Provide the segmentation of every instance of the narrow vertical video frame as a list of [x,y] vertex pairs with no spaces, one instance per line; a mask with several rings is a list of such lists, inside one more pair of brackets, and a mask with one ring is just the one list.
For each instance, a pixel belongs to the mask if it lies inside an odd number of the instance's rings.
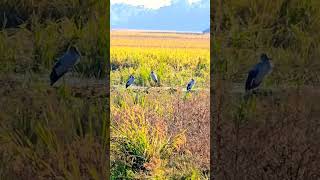
[[188,0],[166,1],[155,0],[151,1],[125,1],[111,0],[111,61],[111,98],[110,102],[111,110],[111,179],[209,179],[210,142],[209,138],[210,134],[210,91],[210,2],[206,0],[192,1]]

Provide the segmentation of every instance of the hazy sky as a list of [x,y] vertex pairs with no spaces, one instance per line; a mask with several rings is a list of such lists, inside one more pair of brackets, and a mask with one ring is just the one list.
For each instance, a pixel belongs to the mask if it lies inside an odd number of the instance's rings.
[[[165,6],[170,6],[172,4],[172,0],[111,0],[111,4],[118,4],[123,3],[121,4],[126,4],[134,6],[142,6],[147,9],[158,9]],[[200,2],[202,0],[187,0],[189,4]]]
[[139,29],[162,30],[190,31],[201,31],[206,29],[209,27],[210,13],[210,0],[111,0],[111,27],[118,29]]
[[160,7],[169,6],[171,5],[171,0],[111,0],[111,4],[119,4],[121,3],[130,5],[135,6],[144,6],[144,8],[151,9],[159,9]]

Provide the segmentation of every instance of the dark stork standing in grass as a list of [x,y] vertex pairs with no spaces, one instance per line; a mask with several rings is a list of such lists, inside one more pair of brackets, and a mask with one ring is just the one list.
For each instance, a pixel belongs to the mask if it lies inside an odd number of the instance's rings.
[[187,85],[187,92],[190,92],[195,83],[195,81],[196,80],[192,79],[191,80]]
[[130,75],[130,76],[126,84],[126,88],[128,88],[132,83],[133,85],[133,83],[135,79],[133,75]]
[[64,55],[58,59],[58,60],[55,64],[50,75],[50,84],[51,86],[57,81],[66,73],[71,70],[74,66],[74,65],[78,63],[81,55],[77,48],[73,46],[71,46],[65,54],[64,52]]
[[153,81],[157,84],[158,83],[158,79],[156,73],[155,75],[154,70],[153,72],[152,70],[150,75]]
[[272,70],[272,65],[270,61],[272,59],[267,56],[267,55],[263,53],[260,57],[260,62],[257,64],[249,71],[245,86],[245,88],[246,92],[247,92],[258,87],[261,83],[265,76],[271,72]]

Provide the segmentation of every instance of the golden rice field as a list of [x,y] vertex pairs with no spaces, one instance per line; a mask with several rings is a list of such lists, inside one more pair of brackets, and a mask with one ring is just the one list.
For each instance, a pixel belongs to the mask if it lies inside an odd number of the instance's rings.
[[[209,35],[203,34],[186,34],[131,31],[111,31],[111,38],[111,117],[111,179],[128,179],[132,178],[143,179],[209,179],[209,137],[210,133],[209,116],[209,67],[210,61],[209,42]],[[191,77],[195,79],[196,83],[193,91],[187,95],[184,90]],[[160,87],[155,87],[150,77],[151,70],[155,71],[160,81]],[[126,82],[131,74],[135,77],[134,85],[125,90]]]
[[209,87],[209,66],[210,62],[209,41],[209,35],[178,34],[168,33],[164,34],[158,33],[136,32],[132,32],[111,32],[111,66],[112,70],[111,75],[111,85],[119,85],[125,83],[130,74],[134,75],[136,79],[136,85],[142,85],[146,86],[150,84],[150,74],[151,70],[155,71],[159,77],[161,85],[170,86],[185,86],[191,78],[195,78],[198,87]]

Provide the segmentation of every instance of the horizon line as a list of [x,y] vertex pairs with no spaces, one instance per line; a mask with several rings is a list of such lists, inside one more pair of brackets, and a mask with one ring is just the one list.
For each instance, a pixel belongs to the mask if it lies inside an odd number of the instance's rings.
[[185,33],[200,34],[204,34],[204,31],[186,31],[170,30],[162,30],[146,29],[134,29],[118,28],[111,28],[110,31],[128,31],[143,32],[152,32],[159,33],[157,32],[162,33],[160,32],[165,33]]

